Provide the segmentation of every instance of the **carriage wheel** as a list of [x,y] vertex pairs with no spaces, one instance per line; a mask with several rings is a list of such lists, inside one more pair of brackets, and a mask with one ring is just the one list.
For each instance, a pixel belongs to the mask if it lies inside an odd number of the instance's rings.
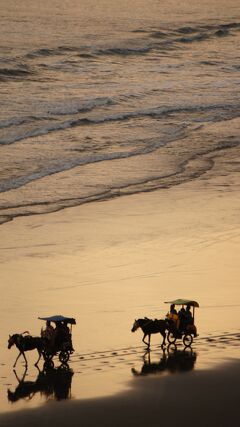
[[54,354],[50,353],[44,351],[43,353],[43,357],[46,362],[48,362],[52,360],[53,356],[53,355]]
[[59,359],[61,363],[65,363],[68,362],[70,356],[69,352],[63,351],[61,351],[59,355]]
[[185,336],[184,334],[183,341],[183,342],[186,347],[190,347],[193,341],[193,338],[191,334],[186,334]]
[[170,344],[175,343],[176,339],[176,338],[173,333],[174,332],[168,332],[167,339]]

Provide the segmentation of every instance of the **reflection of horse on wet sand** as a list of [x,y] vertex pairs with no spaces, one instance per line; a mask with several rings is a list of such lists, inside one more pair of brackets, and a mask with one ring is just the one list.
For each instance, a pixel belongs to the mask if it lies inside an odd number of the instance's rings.
[[179,350],[175,346],[173,350],[170,349],[166,350],[164,349],[159,361],[157,362],[151,362],[151,353],[149,350],[144,354],[143,359],[144,362],[142,366],[140,371],[139,371],[132,367],[132,373],[136,376],[145,376],[149,374],[157,374],[167,371],[171,373],[189,371],[193,369],[197,358],[197,354],[191,350],[187,349]]
[[[131,331],[134,332],[139,328],[141,328],[144,334],[142,340],[150,349],[150,344],[151,336],[152,334],[159,333],[162,335],[163,339],[161,346],[163,347],[166,343],[165,341],[166,339],[166,330],[168,330],[168,323],[167,321],[162,319],[158,320],[158,319],[153,320],[146,317],[142,319],[141,318],[134,321]],[[148,342],[145,341],[145,339],[148,335]]]
[[50,397],[54,397],[55,400],[67,399],[71,397],[71,384],[72,380],[73,372],[67,364],[63,364],[56,368],[51,366],[53,365],[46,366],[41,372],[38,368],[39,373],[35,381],[26,381],[25,378],[27,374],[27,367],[21,379],[18,376],[16,371],[14,370],[15,376],[18,382],[18,384],[14,391],[8,390],[8,400],[11,402],[16,402],[21,399],[26,399],[31,400],[36,393],[40,393],[46,396],[46,398]]
[[[39,357],[36,363],[35,362],[36,367],[42,355],[43,344],[43,340],[39,337],[33,337],[28,334],[28,332],[25,332],[21,334],[17,334],[9,335],[8,344],[8,349],[9,349],[14,345],[16,346],[19,351],[19,353],[13,366],[14,367],[15,367],[20,356],[22,355],[25,361],[26,367],[27,365],[27,360],[25,354],[26,351],[28,351],[36,349],[38,352]],[[26,334],[28,335],[23,335]]]

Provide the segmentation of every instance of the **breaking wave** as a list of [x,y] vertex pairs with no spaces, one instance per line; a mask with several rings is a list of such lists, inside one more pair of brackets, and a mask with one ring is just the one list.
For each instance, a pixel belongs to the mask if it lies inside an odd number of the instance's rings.
[[[77,118],[71,117],[66,120],[61,120],[61,116],[69,116],[91,111],[101,106],[114,105],[117,101],[110,98],[102,98],[87,102],[85,105],[77,106],[63,107],[62,109],[57,107],[47,114],[36,116],[31,116],[9,119],[0,121],[0,129],[14,126],[18,126],[19,130],[17,133],[6,135],[0,141],[0,145],[8,145],[29,138],[45,135],[51,133],[69,129],[77,126],[96,125],[111,122],[120,122],[127,121],[132,119],[149,117],[159,119],[175,113],[187,113],[191,114],[197,112],[203,115],[208,112],[207,121],[219,121],[218,117],[227,119],[231,118],[238,117],[240,113],[240,104],[234,104],[198,105],[191,106],[186,105],[181,107],[156,107],[145,110],[136,110],[113,114],[101,114],[97,117],[83,117]],[[37,125],[32,129],[27,131],[24,129],[21,133],[21,126],[34,121]]]

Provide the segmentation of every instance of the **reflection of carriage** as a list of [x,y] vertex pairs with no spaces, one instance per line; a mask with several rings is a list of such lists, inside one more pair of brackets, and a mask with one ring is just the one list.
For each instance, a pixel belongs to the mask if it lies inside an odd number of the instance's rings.
[[38,368],[39,373],[35,381],[27,379],[25,379],[27,374],[27,366],[22,377],[23,378],[19,378],[17,373],[14,369],[14,373],[18,383],[15,389],[12,391],[8,388],[8,400],[12,402],[16,402],[21,399],[30,400],[38,393],[39,393],[47,399],[52,398],[56,400],[68,399],[71,398],[71,388],[72,378],[74,374],[67,364],[63,364],[55,368],[51,364],[45,363],[43,370],[41,372]]
[[167,348],[162,350],[163,352],[160,357],[160,359],[153,361],[151,355],[151,351],[149,350],[144,354],[143,359],[144,362],[140,370],[133,368],[131,370],[134,376],[144,376],[154,374],[161,374],[166,371],[170,373],[183,372],[189,371],[194,369],[195,363],[197,358],[197,354],[189,347],[179,350],[175,344],[169,344]]
[[[165,302],[174,306],[182,306],[182,309],[177,313],[172,313],[171,311],[167,314],[167,318],[169,323],[169,331],[167,337],[169,343],[174,343],[178,339],[183,339],[184,346],[191,346],[192,342],[193,342],[193,338],[197,336],[197,329],[194,322],[195,308],[200,306],[196,301],[183,299],[177,299],[177,300]],[[185,306],[189,309],[189,313],[191,313],[191,317],[187,319],[186,314],[184,317]],[[192,308],[193,312],[190,312],[190,308]]]
[[[60,315],[57,315],[49,317],[39,317],[39,319],[46,321],[46,330],[42,329],[41,334],[43,345],[42,354],[46,362],[50,362],[55,355],[58,355],[59,359],[61,363],[65,363],[69,360],[70,354],[72,354],[74,350],[72,346],[71,329],[69,329],[68,324],[72,329],[72,325],[77,323],[74,318],[65,317]],[[55,328],[51,327],[51,323],[55,323]]]

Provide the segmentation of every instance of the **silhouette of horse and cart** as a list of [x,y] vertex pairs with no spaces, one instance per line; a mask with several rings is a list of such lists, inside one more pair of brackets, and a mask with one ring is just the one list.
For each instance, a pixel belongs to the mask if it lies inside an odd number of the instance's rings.
[[[19,353],[14,364],[14,368],[22,354],[27,367],[27,360],[24,352],[36,349],[38,353],[38,359],[35,365],[37,366],[42,355],[45,362],[52,363],[53,356],[58,356],[61,363],[67,363],[71,355],[74,351],[72,344],[71,331],[67,325],[71,327],[77,323],[74,318],[58,315],[49,317],[38,317],[46,322],[46,328],[41,330],[41,337],[33,337],[27,332],[20,334],[14,334],[9,336],[8,345],[9,350],[14,344],[19,351]],[[170,344],[175,343],[177,339],[182,339],[186,348],[192,345],[193,338],[197,336],[197,330],[194,321],[194,308],[200,306],[196,301],[183,299],[178,299],[173,301],[167,302],[167,304],[171,304],[170,310],[165,319],[150,319],[146,317],[135,320],[131,330],[133,332],[141,328],[144,334],[142,340],[146,344],[149,350],[152,334],[160,333],[163,338],[161,346],[166,345],[166,338]],[[182,308],[177,312],[174,306],[181,306]],[[55,328],[51,325],[55,323]],[[145,340],[148,336],[148,341]]]
[[[197,336],[197,329],[194,322],[195,320],[195,307],[199,307],[199,305],[196,301],[184,299],[177,299],[177,300],[166,302],[167,304],[171,304],[169,314],[168,312],[165,319],[149,319],[148,317],[140,318],[135,320],[131,330],[133,332],[140,328],[142,329],[143,335],[142,341],[150,348],[151,335],[153,334],[160,333],[163,338],[161,346],[166,345],[166,338],[170,344],[175,343],[177,339],[182,339],[185,346],[186,347],[192,346],[193,338]],[[174,306],[180,306],[182,307],[177,314],[177,312]],[[192,307],[193,312],[189,311]],[[148,336],[148,341],[145,340]]]
[[[18,355],[13,366],[15,367],[20,356],[23,356],[27,367],[27,359],[25,355],[25,352],[36,349],[38,353],[38,359],[35,364],[37,367],[42,355],[45,362],[51,363],[54,356],[58,356],[61,363],[67,363],[74,350],[72,346],[71,331],[68,326],[76,324],[75,319],[59,315],[55,316],[47,317],[42,317],[38,319],[46,321],[46,329],[42,329],[40,337],[31,336],[27,331],[21,334],[16,333],[12,335],[9,335],[8,344],[8,349],[15,345],[19,351]],[[55,323],[55,328],[50,324]]]

